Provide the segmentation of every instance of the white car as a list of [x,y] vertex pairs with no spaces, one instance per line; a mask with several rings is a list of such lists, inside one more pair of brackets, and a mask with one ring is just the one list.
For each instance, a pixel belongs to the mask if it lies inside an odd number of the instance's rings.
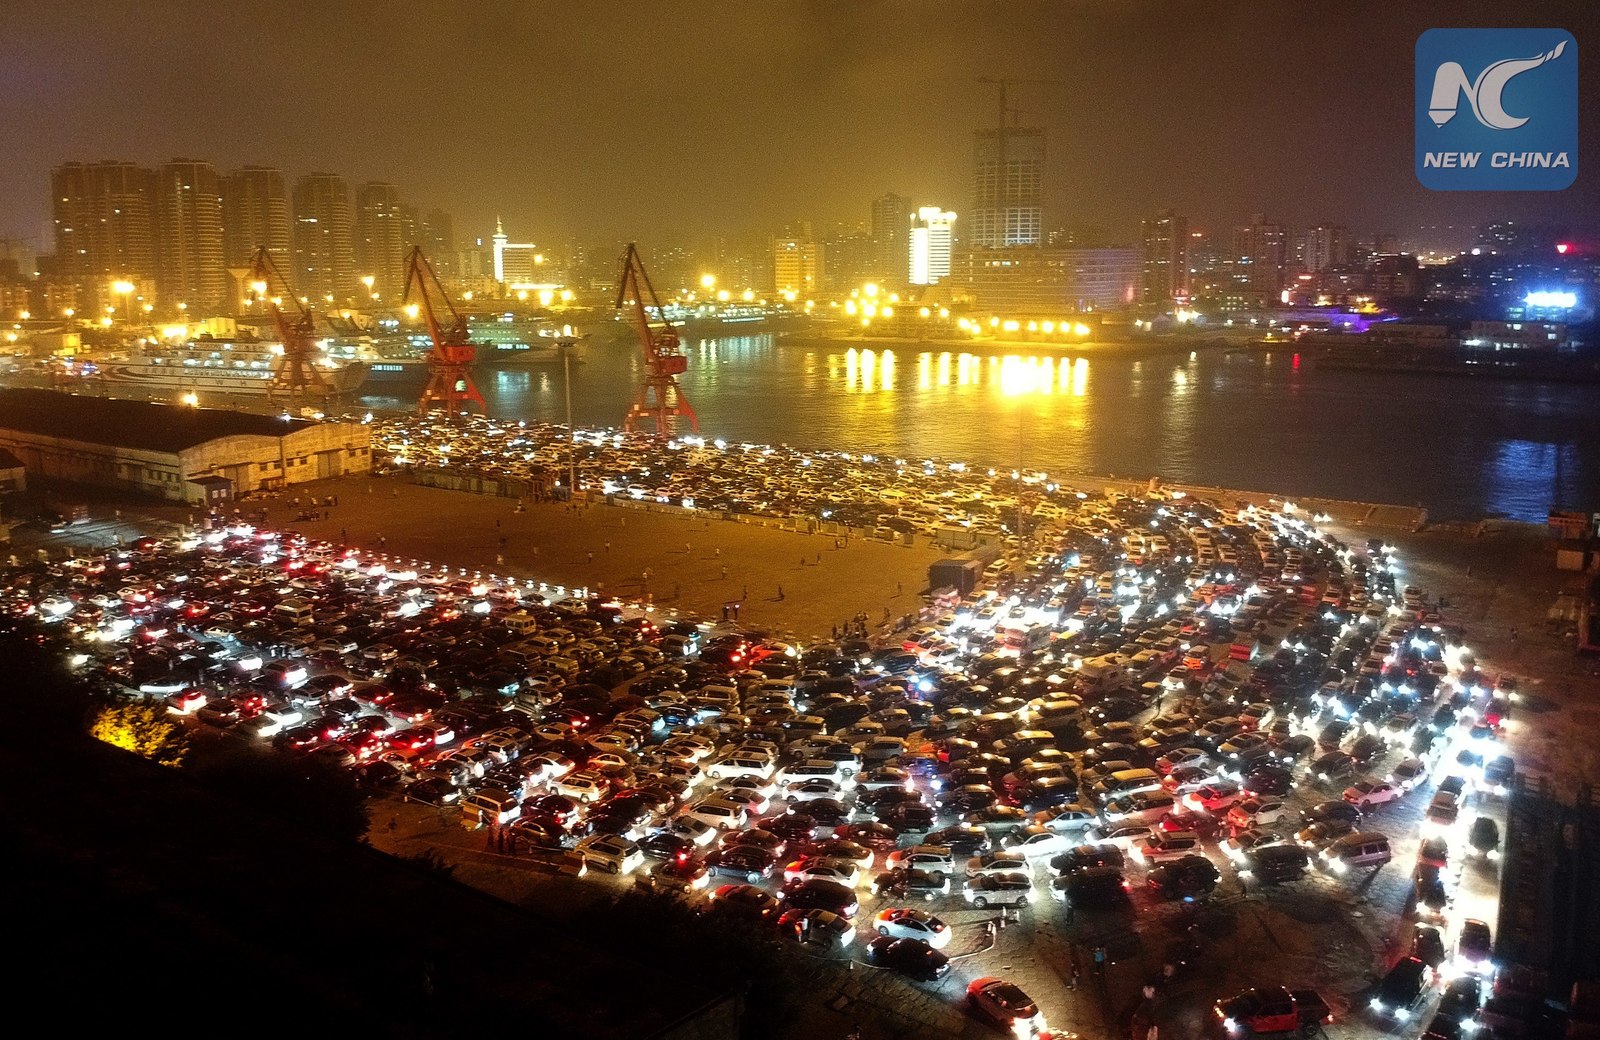
[[715,790],[735,790],[748,792],[769,800],[777,793],[777,785],[769,779],[757,776],[748,775],[729,778],[719,781],[715,785]]
[[601,834],[581,839],[573,850],[583,858],[588,869],[613,874],[626,874],[637,868],[644,860],[644,854],[635,843],[619,835]]
[[1396,785],[1385,781],[1363,780],[1353,784],[1343,792],[1343,800],[1364,810],[1391,802],[1399,798],[1403,792]]
[[673,819],[667,827],[671,832],[690,841],[698,847],[704,848],[714,843],[722,832],[718,828],[700,819],[688,816],[680,816]]
[[862,878],[858,864],[848,860],[804,856],[784,867],[784,880],[786,884],[818,879],[830,881],[851,889],[856,888]]
[[730,757],[708,764],[705,770],[707,776],[715,780],[737,776],[752,775],[766,778],[771,777],[774,771],[772,763],[765,758],[749,754],[731,755]]
[[1225,819],[1227,826],[1239,829],[1273,824],[1284,818],[1288,811],[1285,803],[1278,799],[1269,797],[1250,797],[1236,803],[1228,809]]
[[1102,843],[1114,845],[1126,855],[1130,853],[1136,842],[1149,838],[1155,833],[1152,827],[1144,825],[1118,825],[1098,827],[1089,832],[1086,840],[1092,843]]
[[1029,859],[1053,856],[1065,851],[1080,843],[1076,836],[1045,827],[1027,827],[1006,836],[1005,843],[1008,850],[1021,854]]
[[950,944],[953,934],[953,929],[939,918],[923,910],[900,907],[885,908],[876,915],[874,926],[878,934],[898,939],[905,938],[920,940],[934,949],[942,949]]

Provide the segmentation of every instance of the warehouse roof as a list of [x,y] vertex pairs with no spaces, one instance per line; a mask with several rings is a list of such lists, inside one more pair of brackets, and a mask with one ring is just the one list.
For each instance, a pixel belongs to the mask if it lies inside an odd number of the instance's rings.
[[216,409],[206,409],[129,400],[93,397],[36,389],[0,389],[0,429],[105,445],[169,453],[175,453],[218,438],[241,435],[277,437],[316,425],[308,421]]

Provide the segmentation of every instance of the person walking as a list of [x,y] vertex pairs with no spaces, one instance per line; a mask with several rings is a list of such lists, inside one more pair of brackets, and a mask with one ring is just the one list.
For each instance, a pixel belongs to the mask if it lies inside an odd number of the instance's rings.
[[587,563],[592,564],[594,560],[594,552],[591,550],[587,552]]
[[609,554],[611,551],[612,545],[611,541],[607,540],[604,544],[605,551]]
[[725,580],[728,576],[728,570],[726,566],[722,566],[720,569],[721,574],[721,578]]
[[777,586],[777,599],[781,600],[785,600],[785,594],[781,584]]

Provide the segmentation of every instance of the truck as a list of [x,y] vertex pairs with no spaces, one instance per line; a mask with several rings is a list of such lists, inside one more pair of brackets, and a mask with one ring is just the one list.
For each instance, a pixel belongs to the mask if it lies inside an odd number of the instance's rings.
[[1222,1036],[1230,1038],[1264,1037],[1315,1036],[1320,1032],[1323,1025],[1332,1021],[1331,1008],[1315,990],[1273,987],[1248,990],[1231,998],[1216,1002],[1213,1011],[1214,1021]]

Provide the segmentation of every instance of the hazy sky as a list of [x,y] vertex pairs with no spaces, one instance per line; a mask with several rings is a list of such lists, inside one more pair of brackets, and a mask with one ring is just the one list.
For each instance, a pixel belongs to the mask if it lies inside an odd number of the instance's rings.
[[980,76],[1055,80],[1016,88],[1024,119],[1050,128],[1051,223],[1096,222],[1127,238],[1143,213],[1173,205],[1201,228],[1225,229],[1257,209],[1293,225],[1334,219],[1364,232],[1511,217],[1593,227],[1600,222],[1597,134],[1586,132],[1577,185],[1560,194],[1432,194],[1415,185],[1411,167],[1412,48],[1419,32],[1435,25],[1556,26],[1578,36],[1586,116],[1594,117],[1600,41],[1592,2],[1445,3],[1007,2],[594,2],[351,0],[0,0],[0,233],[38,238],[49,216],[48,170],[64,160],[206,158],[225,170],[248,162],[395,182],[409,201],[455,212],[458,236],[487,233],[497,212],[517,239],[700,236],[797,220],[865,219],[871,198],[889,190],[962,212],[968,205],[972,129],[995,121],[995,92]]

